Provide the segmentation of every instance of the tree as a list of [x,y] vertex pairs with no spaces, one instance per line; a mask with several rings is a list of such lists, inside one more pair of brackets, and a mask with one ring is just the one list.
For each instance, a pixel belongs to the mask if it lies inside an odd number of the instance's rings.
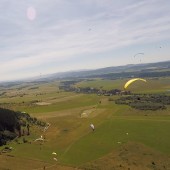
[[30,126],[31,125],[27,124],[27,135],[30,135]]

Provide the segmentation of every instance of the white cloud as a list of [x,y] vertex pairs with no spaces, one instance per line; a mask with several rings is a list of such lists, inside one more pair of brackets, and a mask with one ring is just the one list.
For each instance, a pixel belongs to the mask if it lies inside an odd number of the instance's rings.
[[[45,65],[50,68],[50,63],[57,63],[69,61],[76,58],[80,61],[82,56],[87,56],[87,61],[89,57],[96,58],[99,53],[103,53],[110,50],[123,49],[124,47],[136,45],[145,45],[148,43],[153,43],[170,39],[170,4],[167,0],[164,4],[161,0],[139,1],[120,1],[120,2],[108,0],[82,1],[73,1],[73,3],[66,1],[44,1],[36,0],[29,3],[19,3],[15,1],[5,10],[2,8],[0,20],[2,26],[0,36],[1,40],[0,45],[1,70],[0,75],[9,74],[15,72],[17,77],[17,71],[26,70],[30,70],[30,76],[31,74],[31,69],[38,69]],[[34,6],[36,10],[37,16],[34,21],[28,21],[26,17],[26,11],[29,6]],[[118,60],[114,63],[119,64],[121,60]],[[0,3],[3,6],[4,1]],[[91,11],[88,13],[88,9]],[[154,61],[154,58],[150,59]],[[81,66],[83,63],[79,63]]]

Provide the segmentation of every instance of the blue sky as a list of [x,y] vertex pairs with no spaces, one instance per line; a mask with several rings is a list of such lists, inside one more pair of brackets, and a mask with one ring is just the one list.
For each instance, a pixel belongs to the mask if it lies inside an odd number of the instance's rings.
[[[135,64],[170,60],[170,1],[166,0],[107,0],[0,0],[0,74],[1,80],[12,80],[42,75],[46,74],[71,70],[88,69],[92,69],[111,66],[115,66],[129,64]],[[144,53],[144,55],[139,55],[134,58],[134,55],[140,52]]]

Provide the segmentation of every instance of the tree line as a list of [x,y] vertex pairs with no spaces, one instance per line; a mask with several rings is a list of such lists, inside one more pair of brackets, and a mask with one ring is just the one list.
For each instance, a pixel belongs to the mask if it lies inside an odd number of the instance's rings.
[[129,91],[123,91],[119,89],[115,89],[107,90],[102,89],[102,87],[98,88],[90,87],[79,87],[73,86],[78,82],[79,82],[79,80],[77,81],[65,81],[61,82],[60,86],[59,84],[59,89],[62,90],[70,92],[83,93],[88,94],[92,94],[103,95],[107,96],[116,95],[122,94],[127,95],[132,93]]
[[121,97],[114,102],[117,104],[123,104],[128,105],[133,108],[141,110],[155,110],[166,109],[168,104],[169,106],[170,104],[170,96],[165,95],[161,94],[137,94],[135,95],[125,96]]
[[0,146],[3,145],[5,145],[8,141],[13,139],[17,137],[20,137],[26,135],[30,135],[30,126],[34,124],[40,126],[46,126],[46,123],[41,121],[36,118],[31,117],[28,113],[19,112],[15,112],[15,111],[3,108],[0,108]]
[[103,74],[95,75],[87,76],[87,78],[96,78],[111,79],[127,78],[138,77],[144,78],[149,77],[166,77],[170,76],[170,71],[161,71],[163,72],[159,71],[161,72],[157,71],[153,72],[147,71],[137,71],[135,72],[128,72],[112,73]]

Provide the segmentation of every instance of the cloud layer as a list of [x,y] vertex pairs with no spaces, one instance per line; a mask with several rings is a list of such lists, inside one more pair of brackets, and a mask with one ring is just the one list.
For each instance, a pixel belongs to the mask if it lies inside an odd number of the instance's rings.
[[[159,0],[143,0],[139,1],[135,0],[120,1],[106,0],[82,0],[84,1],[75,0],[71,1],[67,0],[31,0],[29,2],[21,2],[14,0],[2,0],[0,3],[0,60],[1,66],[0,75],[3,80],[24,78],[26,76],[37,76],[40,72],[44,74],[61,71],[78,69],[95,68],[114,65],[128,64],[137,62],[130,59],[139,49],[146,53],[144,62],[154,62],[169,59],[169,51],[170,27],[170,2]],[[165,46],[161,52],[159,46]],[[29,9],[31,11],[28,16]]]

